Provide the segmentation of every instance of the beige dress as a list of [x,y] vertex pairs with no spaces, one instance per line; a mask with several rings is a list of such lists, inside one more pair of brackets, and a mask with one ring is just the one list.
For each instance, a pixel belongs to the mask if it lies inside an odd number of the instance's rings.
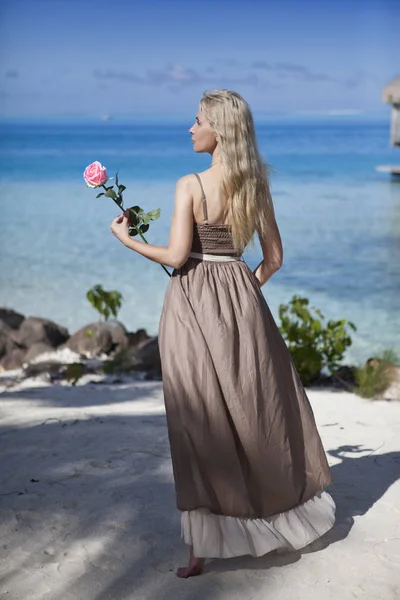
[[275,322],[254,274],[241,257],[236,256],[229,226],[208,224],[206,199],[202,187],[205,224],[194,223],[192,253],[183,267],[174,270],[165,295],[159,326],[159,337],[164,395],[178,509],[182,511],[181,522],[182,537],[198,557],[228,557],[248,554],[259,556],[276,549],[283,551],[302,548],[332,528],[335,520],[335,502],[324,489],[333,481],[309,401],[286,345]]

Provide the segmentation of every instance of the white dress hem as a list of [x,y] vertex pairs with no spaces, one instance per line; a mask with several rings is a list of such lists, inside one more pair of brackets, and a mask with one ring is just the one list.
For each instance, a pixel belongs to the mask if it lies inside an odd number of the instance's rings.
[[213,514],[209,510],[204,508],[182,512],[181,519],[181,535],[186,543],[193,546],[194,556],[208,558],[226,558],[244,555],[261,556],[273,550],[280,552],[297,550],[306,546],[323,535],[333,527],[335,520],[336,504],[328,492],[323,491],[304,503],[292,509],[265,519],[247,519]]

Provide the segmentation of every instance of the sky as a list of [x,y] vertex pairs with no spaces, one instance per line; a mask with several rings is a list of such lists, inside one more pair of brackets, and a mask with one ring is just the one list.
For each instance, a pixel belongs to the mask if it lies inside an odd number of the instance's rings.
[[194,115],[203,91],[219,88],[232,89],[242,94],[256,114],[283,113],[378,113],[389,110],[381,101],[381,88],[400,73],[400,2],[396,0],[296,0],[198,1],[140,0],[0,0],[0,116],[23,115]]

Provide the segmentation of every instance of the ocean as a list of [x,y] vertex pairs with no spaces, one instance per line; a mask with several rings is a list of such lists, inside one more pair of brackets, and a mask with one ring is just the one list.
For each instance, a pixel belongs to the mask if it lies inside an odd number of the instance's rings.
[[[86,299],[86,291],[96,283],[123,293],[123,305],[118,317],[129,330],[144,328],[152,335],[156,335],[164,295],[169,279],[160,266],[125,248],[110,232],[109,225],[119,211],[111,199],[96,199],[96,191],[86,188],[83,178],[84,168],[96,159],[105,165],[111,177],[118,171],[120,180],[127,188],[124,194],[125,206],[138,204],[146,210],[161,208],[161,219],[152,223],[146,237],[150,243],[164,245],[168,243],[176,180],[183,175],[208,168],[210,157],[193,153],[188,130],[192,123],[177,120],[146,123],[123,117],[103,121],[95,118],[55,117],[49,118],[1,119],[0,124],[0,182],[1,186],[0,259],[0,306],[7,306],[23,313],[52,319],[67,327],[71,333],[87,323],[97,319],[97,314]],[[295,294],[309,298],[311,306],[319,308],[327,319],[346,319],[355,322],[358,331],[351,333],[353,343],[344,356],[347,363],[360,363],[382,350],[392,348],[400,354],[400,183],[374,169],[379,164],[400,163],[400,150],[389,146],[389,118],[368,118],[356,115],[308,117],[298,116],[268,116],[255,122],[261,154],[272,167],[271,190],[284,250],[284,266],[261,288],[278,325],[278,308]],[[257,242],[254,249],[246,249],[244,258],[252,269],[261,261],[261,251]]]

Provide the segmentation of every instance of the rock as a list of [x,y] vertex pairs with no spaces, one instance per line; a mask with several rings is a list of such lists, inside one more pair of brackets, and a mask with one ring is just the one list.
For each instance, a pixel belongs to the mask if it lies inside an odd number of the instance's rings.
[[108,328],[106,323],[100,322],[96,322],[85,326],[73,334],[68,340],[65,345],[69,349],[87,358],[93,358],[103,354],[107,354],[113,349],[114,345],[113,338],[111,332],[111,328]]
[[116,350],[127,348],[129,344],[129,341],[127,331],[123,324],[116,320],[109,320],[103,324],[111,334],[112,341]]
[[0,358],[9,353],[14,349],[18,347],[10,338],[10,333],[14,330],[4,321],[0,320]]
[[11,329],[18,329],[24,320],[25,318],[23,315],[11,309],[4,308],[0,308],[0,322],[4,323]]
[[3,334],[8,335],[10,331],[12,331],[13,328],[10,327],[7,323],[7,322],[0,319],[0,334]]
[[24,320],[17,331],[10,332],[9,337],[17,344],[21,347],[30,348],[33,344],[40,343],[44,343],[54,348],[59,346],[65,342],[69,336],[68,330],[54,322],[49,320],[37,317],[29,317]]
[[36,359],[36,358],[45,353],[52,352],[54,351],[53,347],[43,342],[37,342],[32,345],[28,350],[25,356],[24,363],[30,363]]
[[7,337],[0,333],[0,358],[2,358],[6,353],[6,349]]
[[151,338],[147,333],[145,329],[140,329],[135,332],[131,332],[127,333],[128,343],[128,347],[130,348],[134,348],[138,347],[141,343],[147,340],[150,340]]
[[7,348],[8,336],[10,329],[5,323],[1,322],[0,323],[0,358],[4,356],[7,352]]
[[4,332],[0,332],[0,358],[12,353],[12,351],[16,349],[20,349],[20,348],[9,336],[9,334],[5,334]]
[[129,336],[123,324],[116,320],[111,320],[104,322],[98,322],[87,325],[76,332],[71,336],[65,345],[65,347],[88,358],[93,358],[105,354],[116,353],[129,347]]
[[145,371],[154,376],[161,377],[161,362],[158,343],[158,336],[144,341],[137,347],[134,353],[135,363],[132,368],[135,370]]
[[160,362],[160,356],[158,342],[158,337],[154,337],[147,340],[138,346],[136,356],[143,364],[147,366],[151,366],[156,363]]
[[[121,348],[110,357],[111,358],[103,363],[103,371],[108,374],[125,373],[132,371],[143,373],[146,379],[161,379],[161,363],[157,337],[149,337],[145,330],[141,330],[135,334],[128,333],[129,345],[127,348]],[[141,339],[141,343],[137,341]]]
[[26,353],[26,349],[18,348],[14,348],[11,352],[7,353],[0,361],[0,370],[12,370],[21,368],[23,366],[24,360]]
[[62,374],[65,370],[65,365],[59,363],[44,361],[35,364],[31,364],[27,365],[24,369],[24,377],[28,378],[35,377],[43,375],[47,376],[49,380],[60,379],[62,378]]

